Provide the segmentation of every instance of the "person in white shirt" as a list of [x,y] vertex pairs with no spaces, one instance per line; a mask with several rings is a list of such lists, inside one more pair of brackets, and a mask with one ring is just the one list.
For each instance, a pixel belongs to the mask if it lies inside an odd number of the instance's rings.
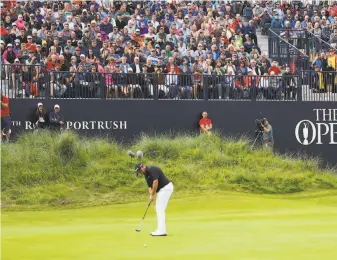
[[131,64],[131,68],[132,68],[134,73],[141,73],[142,71],[142,69],[139,61],[139,57],[135,56],[137,57],[134,57],[134,62],[135,63]]
[[178,45],[178,51],[180,52],[181,56],[186,56],[186,45],[183,41],[183,39],[180,39]]

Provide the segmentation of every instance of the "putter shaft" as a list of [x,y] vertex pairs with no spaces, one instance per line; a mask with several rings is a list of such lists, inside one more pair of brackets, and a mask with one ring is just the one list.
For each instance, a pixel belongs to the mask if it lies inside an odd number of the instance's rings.
[[142,225],[148,210],[150,206],[152,201],[150,200],[147,207],[143,217],[140,223],[140,225],[138,229],[136,229],[136,232],[140,232],[141,230]]

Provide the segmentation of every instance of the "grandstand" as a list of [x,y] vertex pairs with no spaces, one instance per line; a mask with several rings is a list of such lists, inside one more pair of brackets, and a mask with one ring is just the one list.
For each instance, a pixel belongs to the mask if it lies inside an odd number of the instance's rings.
[[312,4],[305,5],[300,1],[205,1],[201,3],[190,1],[112,1],[102,0],[80,1],[2,1],[1,6],[1,86],[5,94],[11,98],[62,98],[155,99],[215,99],[220,100],[337,101],[336,49],[337,35],[337,6],[335,1],[308,1]]

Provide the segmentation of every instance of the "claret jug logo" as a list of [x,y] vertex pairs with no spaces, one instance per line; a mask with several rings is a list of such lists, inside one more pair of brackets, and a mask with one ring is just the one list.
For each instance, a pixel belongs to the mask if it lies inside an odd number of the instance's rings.
[[303,145],[307,146],[313,144],[321,145],[322,144],[337,145],[337,109],[313,109],[313,113],[315,114],[315,121],[311,121],[307,119],[302,120],[296,125],[295,132],[295,136],[298,142]]

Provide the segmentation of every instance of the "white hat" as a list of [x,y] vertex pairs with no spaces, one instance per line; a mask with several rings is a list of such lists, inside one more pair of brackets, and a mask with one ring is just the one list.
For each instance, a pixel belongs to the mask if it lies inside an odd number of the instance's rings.
[[60,108],[60,107],[57,103],[56,105],[55,103],[54,108]]
[[43,103],[39,102],[38,104],[38,108],[40,106],[43,106]]
[[21,61],[17,58],[13,61],[15,62],[19,62]]

